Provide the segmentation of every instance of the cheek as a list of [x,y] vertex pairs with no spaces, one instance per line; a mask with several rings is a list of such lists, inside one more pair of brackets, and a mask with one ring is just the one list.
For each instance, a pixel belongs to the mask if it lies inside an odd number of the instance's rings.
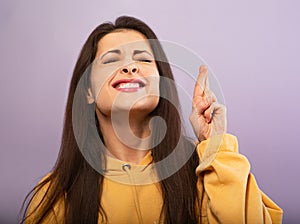
[[152,74],[152,75],[146,77],[147,81],[149,84],[148,86],[147,84],[146,90],[147,94],[153,96],[158,96],[159,98],[160,94],[160,77],[157,72],[156,74]]
[[107,83],[104,83],[103,87],[101,88],[96,96],[96,102],[97,108],[103,112],[107,113],[107,112],[111,110],[112,106],[113,105],[116,98],[116,93],[110,89]]
[[114,77],[116,68],[108,66],[109,67],[104,67],[98,66],[97,64],[93,66],[91,74],[91,84],[93,95],[96,99],[100,92],[104,91],[108,84],[113,78]]
[[92,84],[93,90],[93,94],[96,104],[97,109],[103,113],[106,114],[109,112],[113,102],[114,96],[112,95],[113,93],[110,88],[109,83],[109,77],[104,75],[105,74],[98,74],[98,76],[94,76],[94,78]]
[[147,81],[149,84],[146,88],[145,94],[135,105],[135,107],[139,107],[150,111],[154,110],[157,106],[159,102],[160,98],[160,77],[157,72],[157,74],[156,74],[146,77]]

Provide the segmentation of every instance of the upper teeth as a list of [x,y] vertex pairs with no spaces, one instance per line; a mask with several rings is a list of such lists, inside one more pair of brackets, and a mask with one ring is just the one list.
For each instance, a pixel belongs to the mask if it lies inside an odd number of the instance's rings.
[[120,88],[139,88],[139,83],[122,83],[117,87]]

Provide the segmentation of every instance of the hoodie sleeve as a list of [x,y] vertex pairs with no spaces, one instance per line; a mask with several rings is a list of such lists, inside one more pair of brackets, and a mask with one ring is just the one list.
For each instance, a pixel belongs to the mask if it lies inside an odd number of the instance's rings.
[[282,209],[279,207],[260,190],[253,175],[250,172],[250,164],[246,157],[238,153],[238,145],[236,137],[229,134],[218,135],[201,142],[197,147],[197,151],[200,159],[200,165],[196,168],[196,173],[198,177],[198,181],[197,185],[199,196],[199,203],[201,206],[201,217],[202,223],[239,223],[253,223],[257,224],[262,223],[282,223]]

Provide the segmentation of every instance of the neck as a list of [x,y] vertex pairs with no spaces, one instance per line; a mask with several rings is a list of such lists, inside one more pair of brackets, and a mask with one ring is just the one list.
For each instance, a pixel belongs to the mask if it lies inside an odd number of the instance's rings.
[[149,141],[145,138],[149,136],[150,133],[149,124],[150,117],[144,116],[142,117],[135,114],[128,114],[128,112],[121,113],[123,112],[114,113],[113,117],[109,116],[106,116],[97,110],[96,112],[100,125],[101,130],[104,140],[105,145],[108,150],[110,155],[120,160],[134,164],[139,164],[145,156],[149,151]]

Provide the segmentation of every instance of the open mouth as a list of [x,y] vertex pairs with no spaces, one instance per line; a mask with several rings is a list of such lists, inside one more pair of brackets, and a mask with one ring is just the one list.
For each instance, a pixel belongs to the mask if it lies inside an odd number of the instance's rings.
[[142,80],[138,79],[120,79],[122,80],[118,80],[112,84],[112,87],[119,91],[126,92],[134,92],[139,90],[140,89],[145,87],[145,83]]

